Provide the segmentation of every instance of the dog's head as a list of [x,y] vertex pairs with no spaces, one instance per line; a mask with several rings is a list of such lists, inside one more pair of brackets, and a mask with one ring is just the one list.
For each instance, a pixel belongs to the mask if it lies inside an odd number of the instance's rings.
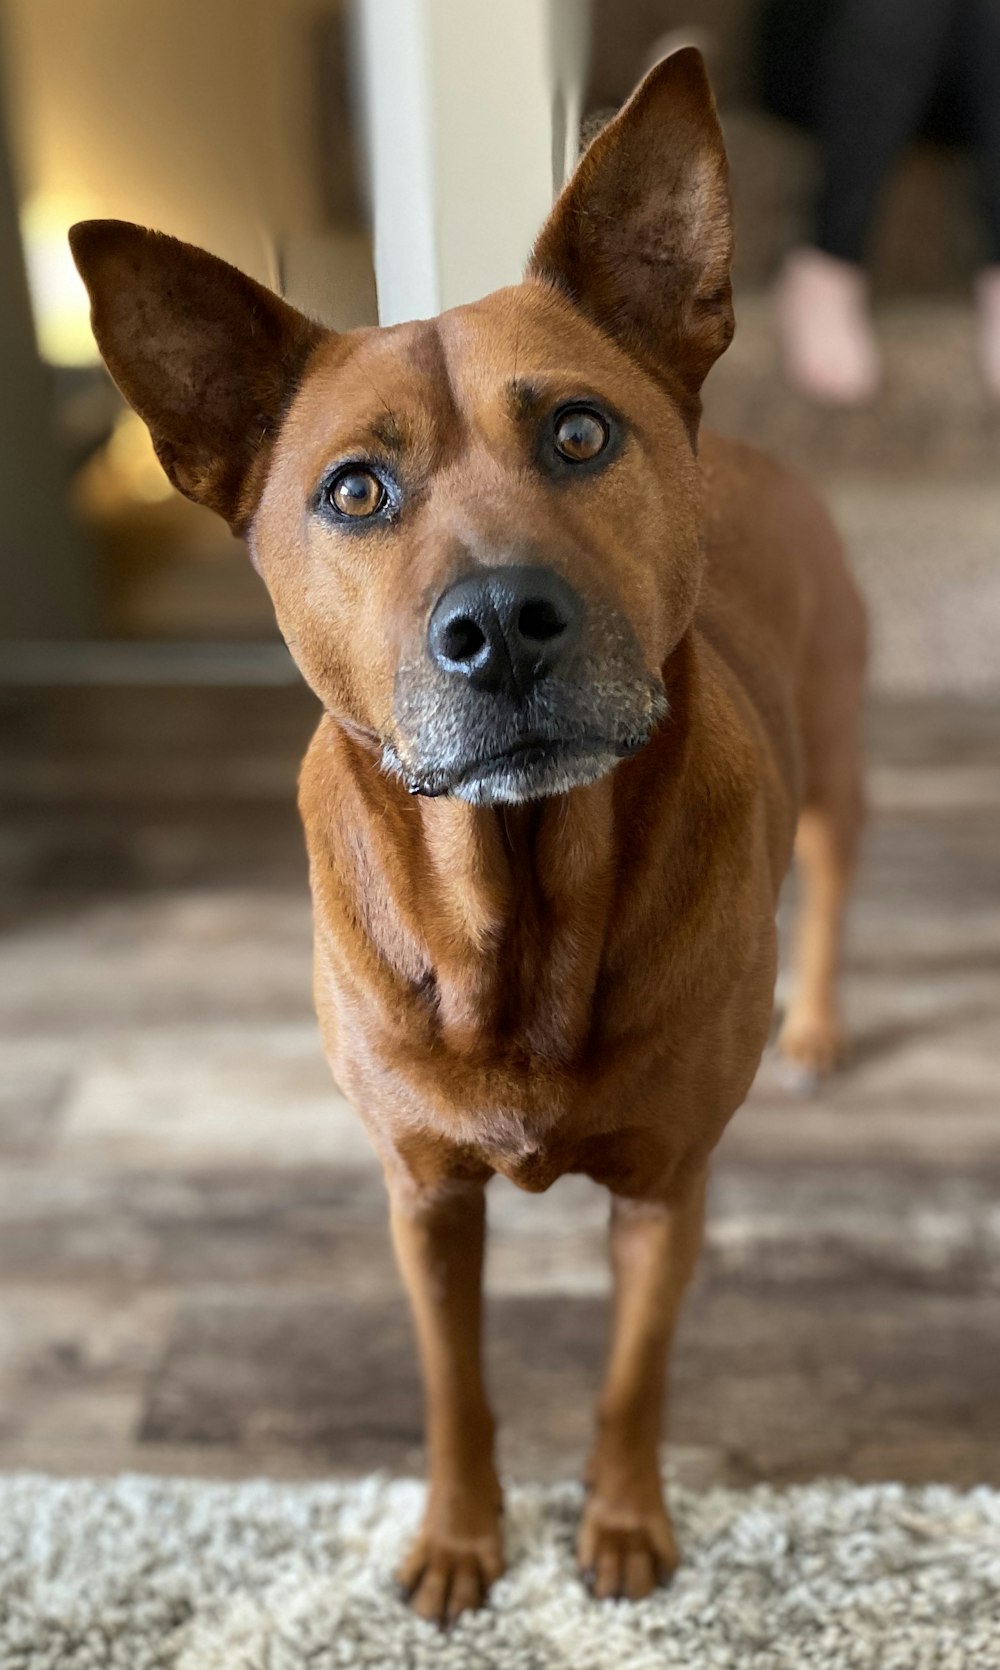
[[338,335],[321,329],[251,280],[205,252],[122,222],[82,222],[70,238],[92,300],[96,340],[124,396],[146,422],[173,484],[245,534],[297,663],[329,712],[373,746],[414,791],[489,803],[537,798],[592,780],[644,744],[666,709],[661,669],[692,618],[700,573],[700,507],[695,451],[702,380],[731,337],[730,224],[723,142],[700,55],[687,49],[662,62],[588,150],[540,234],[524,283],[428,321]]

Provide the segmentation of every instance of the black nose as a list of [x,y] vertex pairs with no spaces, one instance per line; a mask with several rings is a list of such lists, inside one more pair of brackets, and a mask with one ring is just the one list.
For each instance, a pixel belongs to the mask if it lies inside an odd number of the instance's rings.
[[523,697],[538,680],[552,671],[579,639],[582,604],[573,589],[552,570],[534,565],[486,568],[448,588],[435,606],[428,628],[428,646],[432,659],[444,671],[467,680],[477,690],[502,691],[514,698]]

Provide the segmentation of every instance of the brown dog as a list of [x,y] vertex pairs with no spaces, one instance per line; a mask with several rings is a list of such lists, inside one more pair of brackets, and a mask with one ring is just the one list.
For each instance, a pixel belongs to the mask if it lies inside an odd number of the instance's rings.
[[687,49],[660,64],[590,148],[541,233],[524,283],[430,321],[334,336],[208,254],[121,222],[85,222],[72,235],[103,356],[125,396],[146,421],[171,481],[245,533],[297,662],[325,708],[300,784],[315,903],[317,1004],[329,1062],[360,1111],[386,1169],[395,1244],[413,1307],[425,1379],[431,1483],[425,1523],[403,1573],[419,1613],[442,1621],[479,1604],[503,1562],[492,1420],[479,1369],[484,1185],[498,1171],[533,1192],[572,1170],[610,1188],[615,1323],[578,1553],[598,1596],[643,1596],[677,1559],[657,1465],[667,1346],[698,1248],[708,1156],[752,1081],[769,1030],[776,962],[775,904],[798,822],[804,893],[798,988],[783,1029],[784,1050],[812,1069],[829,1067],[839,1043],[834,987],[840,920],[860,822],[858,711],[864,652],[863,615],[826,515],[803,483],[752,450],[699,433],[701,381],[732,336],[729,207],[723,142],[700,55]]

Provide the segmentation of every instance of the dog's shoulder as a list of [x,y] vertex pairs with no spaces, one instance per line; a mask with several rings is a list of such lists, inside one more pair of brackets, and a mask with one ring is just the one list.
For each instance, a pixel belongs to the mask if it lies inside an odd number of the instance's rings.
[[820,494],[806,476],[754,447],[705,432],[700,456],[706,562],[698,622],[721,644],[731,643],[737,656],[743,643],[751,662],[784,678],[796,676],[821,601],[833,601],[852,590],[840,538]]
[[841,553],[838,536],[820,493],[804,473],[754,446],[704,429],[699,454],[708,553],[725,549],[753,560],[754,572],[760,572],[762,562],[767,566],[792,563],[792,581],[807,565],[820,546]]

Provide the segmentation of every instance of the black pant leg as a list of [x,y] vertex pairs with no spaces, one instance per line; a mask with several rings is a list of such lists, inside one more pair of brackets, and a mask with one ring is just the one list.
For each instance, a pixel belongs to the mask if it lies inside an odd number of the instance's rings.
[[955,0],[838,0],[830,25],[823,56],[818,101],[820,173],[815,232],[816,246],[841,259],[860,263],[865,257],[881,189],[895,158],[915,132],[931,96],[946,51]]
[[979,190],[985,226],[985,260],[991,264],[1000,264],[1000,0],[963,0],[961,41],[963,86],[968,100],[970,125],[976,141]]

